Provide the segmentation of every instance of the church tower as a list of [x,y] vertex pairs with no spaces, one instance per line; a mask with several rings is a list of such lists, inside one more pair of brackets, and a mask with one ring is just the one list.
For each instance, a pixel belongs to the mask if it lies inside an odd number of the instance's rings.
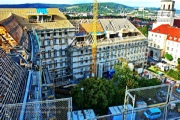
[[162,24],[170,24],[172,26],[173,24],[175,12],[174,5],[175,5],[175,1],[171,0],[161,0],[161,5],[160,10],[158,10],[157,18],[157,22],[156,25],[153,25],[153,28],[155,28]]

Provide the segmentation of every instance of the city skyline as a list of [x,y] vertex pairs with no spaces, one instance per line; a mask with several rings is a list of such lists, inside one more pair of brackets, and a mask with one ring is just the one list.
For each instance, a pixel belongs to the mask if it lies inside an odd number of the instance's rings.
[[[54,0],[48,1],[50,0],[37,0],[39,1],[35,0],[30,0],[32,1],[26,0],[19,0],[17,1],[11,0],[7,1],[1,1],[0,4],[17,4],[32,3],[40,3],[55,4],[71,4],[86,3],[91,3],[94,1],[92,0],[68,0],[64,1]],[[121,0],[118,1],[114,0],[110,0],[112,1],[106,0],[98,0],[98,2],[113,2],[126,5],[128,6],[137,7],[143,6],[146,7],[159,7],[159,4],[156,3],[158,2],[160,3],[161,1],[160,0],[156,1],[158,0],[146,0],[148,1],[140,0],[125,0],[127,1]],[[175,7],[177,10],[177,5],[180,4],[180,1],[178,1],[176,0]]]

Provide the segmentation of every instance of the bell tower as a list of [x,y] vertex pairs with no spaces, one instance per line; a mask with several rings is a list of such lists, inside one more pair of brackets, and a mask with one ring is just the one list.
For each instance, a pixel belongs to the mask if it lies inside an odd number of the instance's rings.
[[175,1],[171,0],[161,0],[161,5],[159,11],[158,9],[157,20],[157,25],[153,26],[153,28],[154,28],[162,24],[170,24],[172,27],[173,23],[175,14],[174,4],[175,6]]

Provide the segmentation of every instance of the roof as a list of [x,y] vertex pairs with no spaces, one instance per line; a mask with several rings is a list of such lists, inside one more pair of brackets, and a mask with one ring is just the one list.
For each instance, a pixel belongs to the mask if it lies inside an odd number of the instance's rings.
[[87,109],[89,110],[85,110],[83,111],[86,119],[91,119],[96,118],[96,116],[93,110],[91,109]]
[[119,107],[121,106],[112,106],[114,107],[109,107],[110,114],[122,114],[123,111],[121,111],[123,108],[120,109]]
[[23,35],[23,31],[22,27],[17,21],[14,16],[11,15],[11,16],[1,21],[0,22],[0,26],[3,26],[6,30],[17,43],[19,43]]
[[[83,23],[79,25],[82,27],[87,33],[89,33],[93,32],[93,23]],[[100,23],[97,23],[97,32],[104,32],[104,30]]]
[[158,108],[156,107],[154,108],[150,108],[148,109],[152,112],[160,112],[162,111]]
[[180,42],[180,28],[172,27],[168,24],[163,24],[159,26],[152,30],[151,32],[163,34],[166,34],[167,36],[167,40],[178,42]]
[[73,111],[71,114],[72,120],[84,120],[84,116],[82,112],[80,111],[82,110],[77,110],[79,111]]
[[[26,8],[0,8],[0,21],[1,21],[11,16],[11,15],[15,16],[15,17],[18,21],[18,22],[22,24],[22,25],[27,27],[27,29],[31,29],[32,27],[39,30],[44,29],[48,29],[65,28],[72,28],[73,26],[67,19],[62,12],[60,12],[58,8]],[[54,16],[54,20],[50,22],[46,22],[32,23],[29,22],[29,17],[32,16],[42,16],[45,15]]]

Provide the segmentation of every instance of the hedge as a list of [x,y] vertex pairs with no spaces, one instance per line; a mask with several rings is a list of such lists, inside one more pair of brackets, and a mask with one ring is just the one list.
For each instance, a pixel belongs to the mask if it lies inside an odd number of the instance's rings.
[[166,55],[165,53],[165,58],[170,61],[174,60],[173,59],[172,55],[171,55],[167,53]]
[[179,72],[172,69],[170,69],[167,74],[169,76],[177,80],[180,79],[180,73],[177,73]]

